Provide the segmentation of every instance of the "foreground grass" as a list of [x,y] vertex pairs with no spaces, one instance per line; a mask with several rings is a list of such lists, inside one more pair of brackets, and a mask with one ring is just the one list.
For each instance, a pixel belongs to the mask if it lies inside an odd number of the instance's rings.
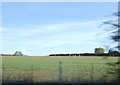
[[[91,81],[96,80],[100,80],[104,78],[104,74],[105,75],[108,68],[108,65],[107,67],[106,63],[115,62],[117,61],[117,57],[96,57],[89,57],[85,56],[83,57],[79,57],[59,56],[54,57],[52,56],[37,56],[39,57],[33,56],[5,56],[3,57],[2,58],[3,79],[6,80],[12,80],[10,79],[18,80],[29,79],[33,79],[31,80],[36,82],[49,81],[58,81],[59,79],[59,63],[61,60],[62,64],[62,78],[64,81],[79,80],[84,80],[82,81],[89,80]],[[107,79],[110,80],[110,79],[111,78]]]

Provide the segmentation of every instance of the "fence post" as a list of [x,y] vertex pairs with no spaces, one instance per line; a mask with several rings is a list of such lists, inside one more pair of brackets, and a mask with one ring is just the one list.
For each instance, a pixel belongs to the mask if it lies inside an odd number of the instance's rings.
[[30,80],[32,83],[34,79],[33,74],[34,73],[33,70],[34,72],[33,65],[32,63],[31,66],[31,76]]
[[91,77],[91,82],[93,82],[93,81],[94,75],[93,77],[94,73],[94,67],[92,62],[91,64],[91,72],[90,79]]
[[59,82],[63,81],[62,80],[62,62],[60,60],[59,65]]

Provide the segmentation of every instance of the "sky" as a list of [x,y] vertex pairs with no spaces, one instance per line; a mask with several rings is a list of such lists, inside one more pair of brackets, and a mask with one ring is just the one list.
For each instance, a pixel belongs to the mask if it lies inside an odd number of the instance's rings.
[[56,53],[94,53],[94,49],[98,47],[103,47],[103,48],[107,45],[114,46],[113,42],[109,40],[109,32],[105,30],[107,30],[108,26],[106,26],[100,25],[105,21],[115,19],[115,17],[111,15],[116,12],[117,12],[118,8],[118,3],[116,2],[3,2],[2,5],[2,27],[0,27],[0,33],[2,37],[0,37],[1,43],[0,41],[1,47],[0,52],[3,53],[8,53],[12,54],[16,51],[20,51],[24,54],[26,55],[37,56],[43,56]]

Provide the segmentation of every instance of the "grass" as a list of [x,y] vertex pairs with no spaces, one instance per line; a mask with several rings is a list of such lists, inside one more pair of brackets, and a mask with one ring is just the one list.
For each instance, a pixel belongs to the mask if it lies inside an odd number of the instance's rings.
[[104,76],[106,72],[108,67],[107,67],[106,63],[111,62],[115,62],[117,61],[117,57],[106,57],[108,58],[101,57],[96,57],[98,56],[92,57],[93,56],[89,57],[86,56],[82,57],[78,57],[60,56],[42,56],[38,57],[34,56],[3,56],[2,59],[3,77],[4,80],[8,80],[12,79],[21,80],[30,78],[31,79],[36,82],[49,81],[58,81],[59,79],[59,63],[61,60],[62,64],[62,78],[64,81],[79,80],[84,80],[82,81],[89,80],[100,80]]

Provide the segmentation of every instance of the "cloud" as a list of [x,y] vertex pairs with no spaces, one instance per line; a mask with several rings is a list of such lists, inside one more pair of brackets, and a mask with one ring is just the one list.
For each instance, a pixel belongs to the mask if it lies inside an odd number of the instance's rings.
[[48,24],[41,26],[43,25],[34,25],[30,27],[26,28],[23,29],[23,28],[19,30],[17,28],[16,34],[22,36],[27,37],[36,35],[41,34],[53,33],[58,32],[60,33],[61,31],[63,34],[63,31],[67,32],[72,31],[76,31],[80,30],[85,31],[90,30],[91,32],[93,28],[94,31],[95,27],[97,27],[98,24],[102,22],[100,21],[89,21],[87,22],[71,22],[63,23],[65,22],[61,23],[58,23]]
[[63,24],[49,24],[51,25],[48,24],[44,26],[39,25],[41,26],[37,25],[33,26],[29,28],[26,28],[22,30],[18,33],[18,35],[23,36],[34,36],[35,35],[47,33],[59,31],[66,26]]
[[[2,47],[2,34],[3,30],[1,26],[0,29],[0,48],[3,48]],[[0,50],[1,50],[2,49],[0,49]]]
[[[49,49],[54,52],[66,51],[70,49],[71,47],[72,51],[71,49],[72,53],[74,49],[74,51],[78,51],[77,50],[75,50],[79,48],[91,50],[89,48],[93,49],[92,50],[96,47],[99,47],[103,45],[105,41],[104,41],[107,35],[105,33],[102,35],[97,35],[98,33],[102,33],[104,29],[105,28],[100,28],[98,27],[101,22],[103,22],[103,20],[94,20],[96,21],[78,22],[71,22],[57,23],[42,25],[33,25],[29,27],[25,28],[18,29],[14,28],[5,28],[3,32],[4,36],[2,37],[4,37],[3,41],[4,41],[3,47],[7,49],[8,47],[11,48],[16,51],[15,49],[22,50],[26,51],[27,50],[31,52],[34,52],[38,50],[41,50],[40,52],[42,52],[42,48],[43,49]],[[47,50],[46,53],[47,55],[49,51],[49,50]],[[62,49],[60,50],[55,50],[55,48],[58,49]],[[45,53],[44,51],[43,53]]]
[[[39,38],[41,38],[41,40],[36,40],[39,41],[43,41],[43,42],[47,40],[48,41],[49,39],[49,41],[53,40],[55,42],[65,42],[63,43],[68,42],[77,42],[94,39],[96,38],[95,35],[96,34],[102,31],[104,29],[99,29],[98,26],[102,21],[103,20],[98,20],[96,21],[80,22],[71,22],[61,23],[47,24],[42,26],[40,25],[36,25],[30,26],[32,27],[18,29],[14,28],[6,28],[6,31],[4,32],[6,37],[10,37],[15,36],[15,37],[22,38],[22,37],[28,39],[26,38],[34,37],[34,41],[39,35]],[[104,37],[103,35],[102,37]],[[9,35],[11,36],[8,36]]]
[[5,28],[6,32],[4,33],[11,33],[11,35],[15,36],[28,37],[40,35],[55,34],[62,34],[66,33],[66,34],[71,32],[72,33],[77,33],[77,35],[79,31],[80,33],[78,34],[87,33],[96,33],[98,30],[98,33],[103,32],[103,29],[102,28],[98,28],[98,27],[101,23],[102,22],[106,20],[93,20],[95,21],[90,21],[78,22],[80,21],[75,22],[71,22],[55,23],[51,24],[39,25],[32,25],[28,27],[22,28]]
[[1,26],[0,28],[0,32],[1,34],[3,30]]

